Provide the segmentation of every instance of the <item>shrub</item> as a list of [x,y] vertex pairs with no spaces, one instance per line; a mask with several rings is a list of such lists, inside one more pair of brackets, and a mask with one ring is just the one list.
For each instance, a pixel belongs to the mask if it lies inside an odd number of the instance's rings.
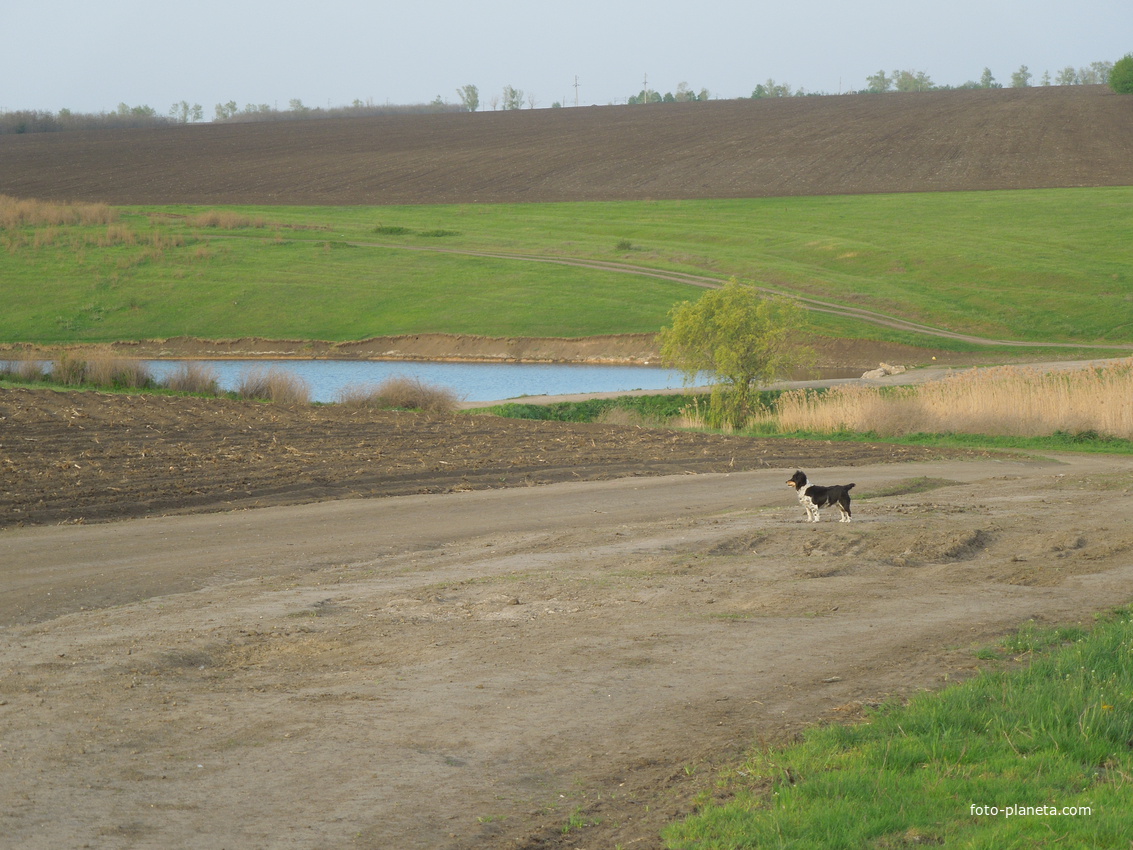
[[240,398],[262,400],[280,404],[309,404],[311,396],[310,386],[304,379],[291,373],[274,368],[266,370],[254,368],[243,373],[236,391]]
[[1133,94],[1133,52],[1114,63],[1109,76],[1109,85],[1116,92],[1124,94]]
[[166,379],[164,383],[167,388],[176,392],[204,395],[216,395],[219,391],[219,379],[215,370],[210,366],[192,362],[185,362],[180,364]]

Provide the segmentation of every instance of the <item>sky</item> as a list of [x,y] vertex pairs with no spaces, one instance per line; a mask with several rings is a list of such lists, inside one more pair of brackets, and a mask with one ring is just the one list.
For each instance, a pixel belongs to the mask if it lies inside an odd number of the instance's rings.
[[1006,86],[1019,66],[1026,65],[1039,83],[1043,73],[1118,59],[1133,51],[1133,2],[1129,0],[957,0],[917,3],[906,0],[796,0],[690,3],[576,0],[563,3],[449,0],[354,1],[216,0],[170,3],[153,0],[0,0],[4,47],[0,52],[0,111],[31,110],[94,113],[114,111],[119,103],[150,106],[163,115],[176,103],[201,104],[207,121],[218,103],[263,104],[284,110],[296,99],[309,107],[344,106],[356,101],[397,104],[459,102],[458,87],[476,85],[483,111],[510,85],[539,107],[600,104],[621,103],[644,88],[673,93],[681,83],[719,98],[746,96],[768,80],[813,92],[837,93],[866,87],[866,77],[880,70],[924,71],[937,86],[978,80],[985,66]]

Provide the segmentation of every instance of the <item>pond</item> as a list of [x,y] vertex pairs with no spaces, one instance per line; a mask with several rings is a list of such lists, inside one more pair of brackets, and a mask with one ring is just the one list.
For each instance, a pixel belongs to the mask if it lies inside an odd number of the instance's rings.
[[[301,378],[310,385],[312,400],[318,402],[337,402],[339,390],[345,386],[377,384],[392,376],[415,378],[427,384],[451,389],[461,401],[486,402],[514,399],[524,396],[663,390],[682,387],[681,373],[657,367],[615,365],[508,363],[407,361],[270,360],[216,360],[199,362],[216,371],[222,390],[233,390],[245,374],[253,370],[279,369]],[[155,378],[160,381],[180,365],[180,361],[146,361]]]

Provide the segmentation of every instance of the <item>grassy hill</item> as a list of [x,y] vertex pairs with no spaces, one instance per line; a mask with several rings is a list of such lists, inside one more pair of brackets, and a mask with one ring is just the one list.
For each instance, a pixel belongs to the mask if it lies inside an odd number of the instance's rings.
[[[110,223],[25,223],[6,227],[0,272],[12,297],[0,322],[0,342],[100,342],[173,337],[351,340],[412,333],[570,337],[657,332],[673,304],[698,297],[700,287],[737,277],[776,291],[892,316],[951,332],[1017,342],[1110,345],[1133,344],[1133,242],[1133,187],[640,203],[238,208],[157,207],[107,208]],[[971,343],[868,320],[860,314],[814,310],[812,328],[827,337],[876,339],[955,349],[972,348]]]

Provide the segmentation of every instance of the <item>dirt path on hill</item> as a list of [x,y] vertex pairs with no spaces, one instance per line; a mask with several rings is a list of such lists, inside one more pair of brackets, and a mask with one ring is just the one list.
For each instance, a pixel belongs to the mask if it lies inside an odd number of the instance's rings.
[[978,667],[971,651],[1026,620],[1089,622],[1092,612],[1128,601],[1133,591],[1133,532],[1112,507],[1133,490],[1133,459],[1112,457],[877,459],[850,467],[831,462],[836,446],[812,443],[806,468],[821,482],[856,482],[853,524],[807,524],[784,479],[797,459],[781,457],[762,470],[591,481],[380,499],[359,499],[101,523],[12,528],[0,533],[0,832],[13,847],[372,848],[658,847],[663,824],[690,811],[697,793],[713,793],[713,769],[750,744],[783,741],[808,724],[856,717],[864,705],[964,678]]

